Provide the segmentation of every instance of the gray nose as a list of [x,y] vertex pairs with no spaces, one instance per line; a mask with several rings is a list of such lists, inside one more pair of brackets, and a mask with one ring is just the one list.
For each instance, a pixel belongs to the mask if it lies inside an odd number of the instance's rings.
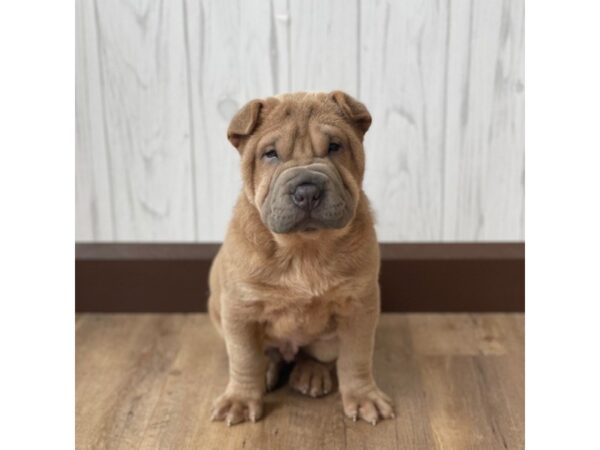
[[321,189],[314,184],[310,183],[303,183],[298,185],[295,190],[291,197],[295,205],[304,210],[309,211],[317,207],[320,201],[321,195]]

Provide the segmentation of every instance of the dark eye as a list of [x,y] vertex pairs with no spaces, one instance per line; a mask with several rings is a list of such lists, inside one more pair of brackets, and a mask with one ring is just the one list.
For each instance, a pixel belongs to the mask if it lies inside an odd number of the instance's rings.
[[339,151],[341,149],[341,145],[337,143],[333,142],[330,142],[328,148],[328,153],[331,153]]
[[272,149],[267,151],[262,155],[268,159],[274,159],[278,158],[278,154],[277,154],[276,150]]

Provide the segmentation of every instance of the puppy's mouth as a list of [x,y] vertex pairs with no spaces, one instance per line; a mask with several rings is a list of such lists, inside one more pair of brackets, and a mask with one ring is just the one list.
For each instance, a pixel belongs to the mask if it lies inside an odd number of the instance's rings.
[[274,233],[283,234],[298,233],[311,235],[325,229],[333,229],[342,228],[347,224],[350,219],[345,206],[340,206],[339,209],[327,209],[310,211],[299,211],[294,205],[288,205],[278,216],[276,212],[267,219],[267,225]]
[[303,221],[302,221],[296,226],[294,230],[289,230],[304,233],[313,234],[318,231],[324,228],[324,226],[313,219],[309,217]]
[[318,219],[316,219],[309,214],[311,213],[306,213],[305,217],[300,217],[295,224],[288,224],[283,231],[281,228],[272,231],[282,234],[297,233],[310,234],[314,234],[323,229],[330,228],[325,224],[321,223]]

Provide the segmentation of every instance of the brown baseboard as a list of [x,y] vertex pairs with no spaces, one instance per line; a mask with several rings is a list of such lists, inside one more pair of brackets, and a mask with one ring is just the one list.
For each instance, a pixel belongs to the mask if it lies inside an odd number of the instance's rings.
[[[524,312],[525,259],[524,243],[427,243],[393,244],[383,243],[381,247],[382,263],[380,279],[383,312]],[[100,244],[78,243],[76,247],[76,312],[193,312],[206,311],[208,273],[211,261],[219,248],[219,244]]]

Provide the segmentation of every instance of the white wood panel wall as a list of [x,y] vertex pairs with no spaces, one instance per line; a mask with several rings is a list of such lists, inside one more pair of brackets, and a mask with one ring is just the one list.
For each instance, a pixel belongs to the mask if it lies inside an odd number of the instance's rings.
[[366,139],[367,165],[365,188],[376,211],[380,241],[476,241],[523,240],[524,232],[523,0],[354,0],[188,0],[161,2],[156,0],[77,0],[76,99],[77,126],[76,177],[77,240],[86,241],[221,241],[240,185],[238,155],[225,138],[226,127],[234,112],[250,99],[288,91],[342,89],[364,101],[375,119]]

